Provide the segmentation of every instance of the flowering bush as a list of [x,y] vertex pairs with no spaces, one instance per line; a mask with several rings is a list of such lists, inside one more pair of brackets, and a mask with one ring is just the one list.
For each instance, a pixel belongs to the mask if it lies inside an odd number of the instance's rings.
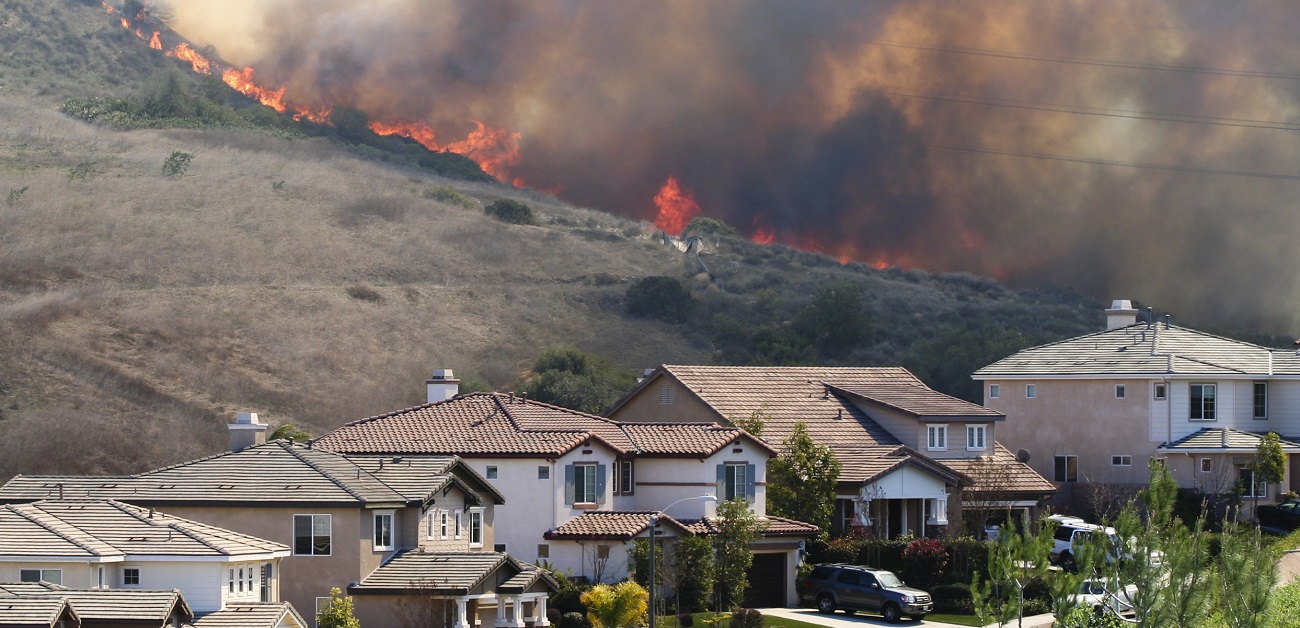
[[948,556],[947,551],[943,543],[936,539],[928,538],[920,538],[911,542],[903,552],[904,578],[911,586],[927,589],[940,582],[944,570],[948,564]]

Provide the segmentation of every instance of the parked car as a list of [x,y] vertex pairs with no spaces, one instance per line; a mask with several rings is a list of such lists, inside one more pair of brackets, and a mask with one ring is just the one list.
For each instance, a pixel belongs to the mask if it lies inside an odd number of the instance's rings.
[[1300,528],[1300,500],[1290,499],[1276,505],[1261,505],[1256,508],[1256,520],[1261,527],[1283,532],[1290,532]]
[[1063,569],[1072,573],[1078,571],[1075,558],[1081,545],[1087,542],[1092,534],[1105,534],[1109,540],[1107,556],[1108,562],[1120,554],[1119,549],[1123,546],[1113,528],[1087,523],[1082,518],[1056,515],[1046,518],[1058,524],[1054,537],[1054,543],[1049,557],[1052,564],[1058,565]]
[[1082,582],[1078,593],[1069,597],[1070,602],[1075,605],[1093,609],[1098,615],[1109,610],[1115,614],[1125,616],[1133,614],[1133,601],[1137,594],[1137,586],[1132,584],[1119,588],[1113,594],[1108,591],[1108,586],[1106,581],[1089,579]]
[[850,614],[856,611],[879,612],[885,620],[895,624],[905,615],[918,621],[933,610],[932,598],[929,593],[906,585],[891,571],[863,566],[834,563],[817,565],[811,573],[802,600],[815,602],[818,612],[830,614],[838,609]]

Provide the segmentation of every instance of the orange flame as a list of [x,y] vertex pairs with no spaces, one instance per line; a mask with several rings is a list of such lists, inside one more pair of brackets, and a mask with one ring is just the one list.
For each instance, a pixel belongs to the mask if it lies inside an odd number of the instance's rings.
[[674,176],[670,176],[654,198],[654,202],[659,211],[655,223],[655,227],[673,236],[680,235],[692,218],[701,214],[701,209],[690,190],[683,190]]
[[211,62],[207,59],[195,51],[187,45],[187,43],[183,42],[164,54],[169,57],[177,58],[191,63],[193,70],[198,73],[211,74]]
[[758,227],[752,235],[752,241],[759,244],[769,245],[775,242],[775,233],[773,230],[761,227]]
[[123,17],[121,18],[120,19],[121,23],[124,28],[130,28],[130,24],[127,18]]
[[161,50],[163,49],[160,38],[160,34],[158,31],[154,31],[150,40],[149,44],[151,49],[157,50]]
[[283,103],[285,88],[273,91],[257,86],[253,79],[254,71],[252,67],[246,67],[241,71],[229,68],[224,71],[222,77],[223,81],[232,88],[241,93],[280,113],[285,113],[286,107]]
[[424,122],[416,121],[397,121],[389,123],[372,121],[369,128],[378,135],[383,136],[395,135],[411,139],[432,151],[442,152],[443,148],[436,142],[436,132]]
[[[521,134],[500,128],[492,128],[477,120],[471,120],[477,127],[466,139],[443,145],[437,141],[435,131],[426,123],[421,121],[371,122],[370,129],[377,134],[383,136],[395,135],[408,138],[435,152],[452,152],[467,156],[477,162],[486,173],[503,182],[512,182],[509,176],[509,169],[518,164],[520,160],[518,142]],[[514,179],[513,184],[519,186],[520,179]]]

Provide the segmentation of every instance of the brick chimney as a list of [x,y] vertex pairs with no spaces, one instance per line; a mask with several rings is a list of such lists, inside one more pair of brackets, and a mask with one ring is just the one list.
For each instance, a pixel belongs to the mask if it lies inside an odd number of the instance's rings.
[[450,399],[458,394],[459,388],[459,380],[455,379],[451,369],[438,369],[433,371],[431,378],[426,382],[428,403],[433,403]]
[[268,425],[259,421],[257,413],[238,413],[235,422],[228,425],[229,435],[229,449],[233,452],[237,452],[249,447],[266,443]]
[[1110,308],[1105,311],[1107,315],[1107,330],[1111,330],[1136,324],[1137,318],[1138,310],[1134,308],[1129,300],[1114,300]]

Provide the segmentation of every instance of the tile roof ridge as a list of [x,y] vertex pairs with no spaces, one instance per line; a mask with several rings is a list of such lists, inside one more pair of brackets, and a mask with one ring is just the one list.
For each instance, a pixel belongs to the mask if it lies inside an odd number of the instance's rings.
[[457,395],[450,398],[408,407],[384,413],[373,415],[345,423],[338,428],[322,436],[323,438],[343,427],[353,426],[407,413],[414,411],[452,403],[459,400],[480,397],[489,397],[504,394],[493,392],[471,392]]
[[95,549],[85,542],[72,536],[52,525],[43,519],[19,509],[25,507],[35,510],[59,523],[101,543],[119,553],[124,553],[111,544],[91,534],[85,532],[75,525],[65,522],[56,515],[45,510],[35,503],[14,505],[4,505],[5,509],[45,529],[51,533],[95,556],[103,557],[105,554]]
[[[363,503],[368,501],[358,492],[341,480],[325,470],[315,463],[309,460],[293,447],[289,446],[285,450],[293,456],[358,500]],[[313,452],[321,452],[339,457],[355,467],[359,474],[365,474],[395,493],[404,497],[405,495],[383,482],[355,463],[345,458],[342,454],[321,450],[312,449]]]
[[[230,552],[216,545],[180,523],[182,521],[190,521],[174,516],[169,517],[174,521],[164,523],[158,519],[145,515],[141,508],[113,500],[106,500],[107,504],[147,525],[154,527],[164,527],[191,539],[223,555],[229,556]],[[156,513],[165,518],[170,516],[160,513]],[[151,507],[150,512],[156,512]]]

